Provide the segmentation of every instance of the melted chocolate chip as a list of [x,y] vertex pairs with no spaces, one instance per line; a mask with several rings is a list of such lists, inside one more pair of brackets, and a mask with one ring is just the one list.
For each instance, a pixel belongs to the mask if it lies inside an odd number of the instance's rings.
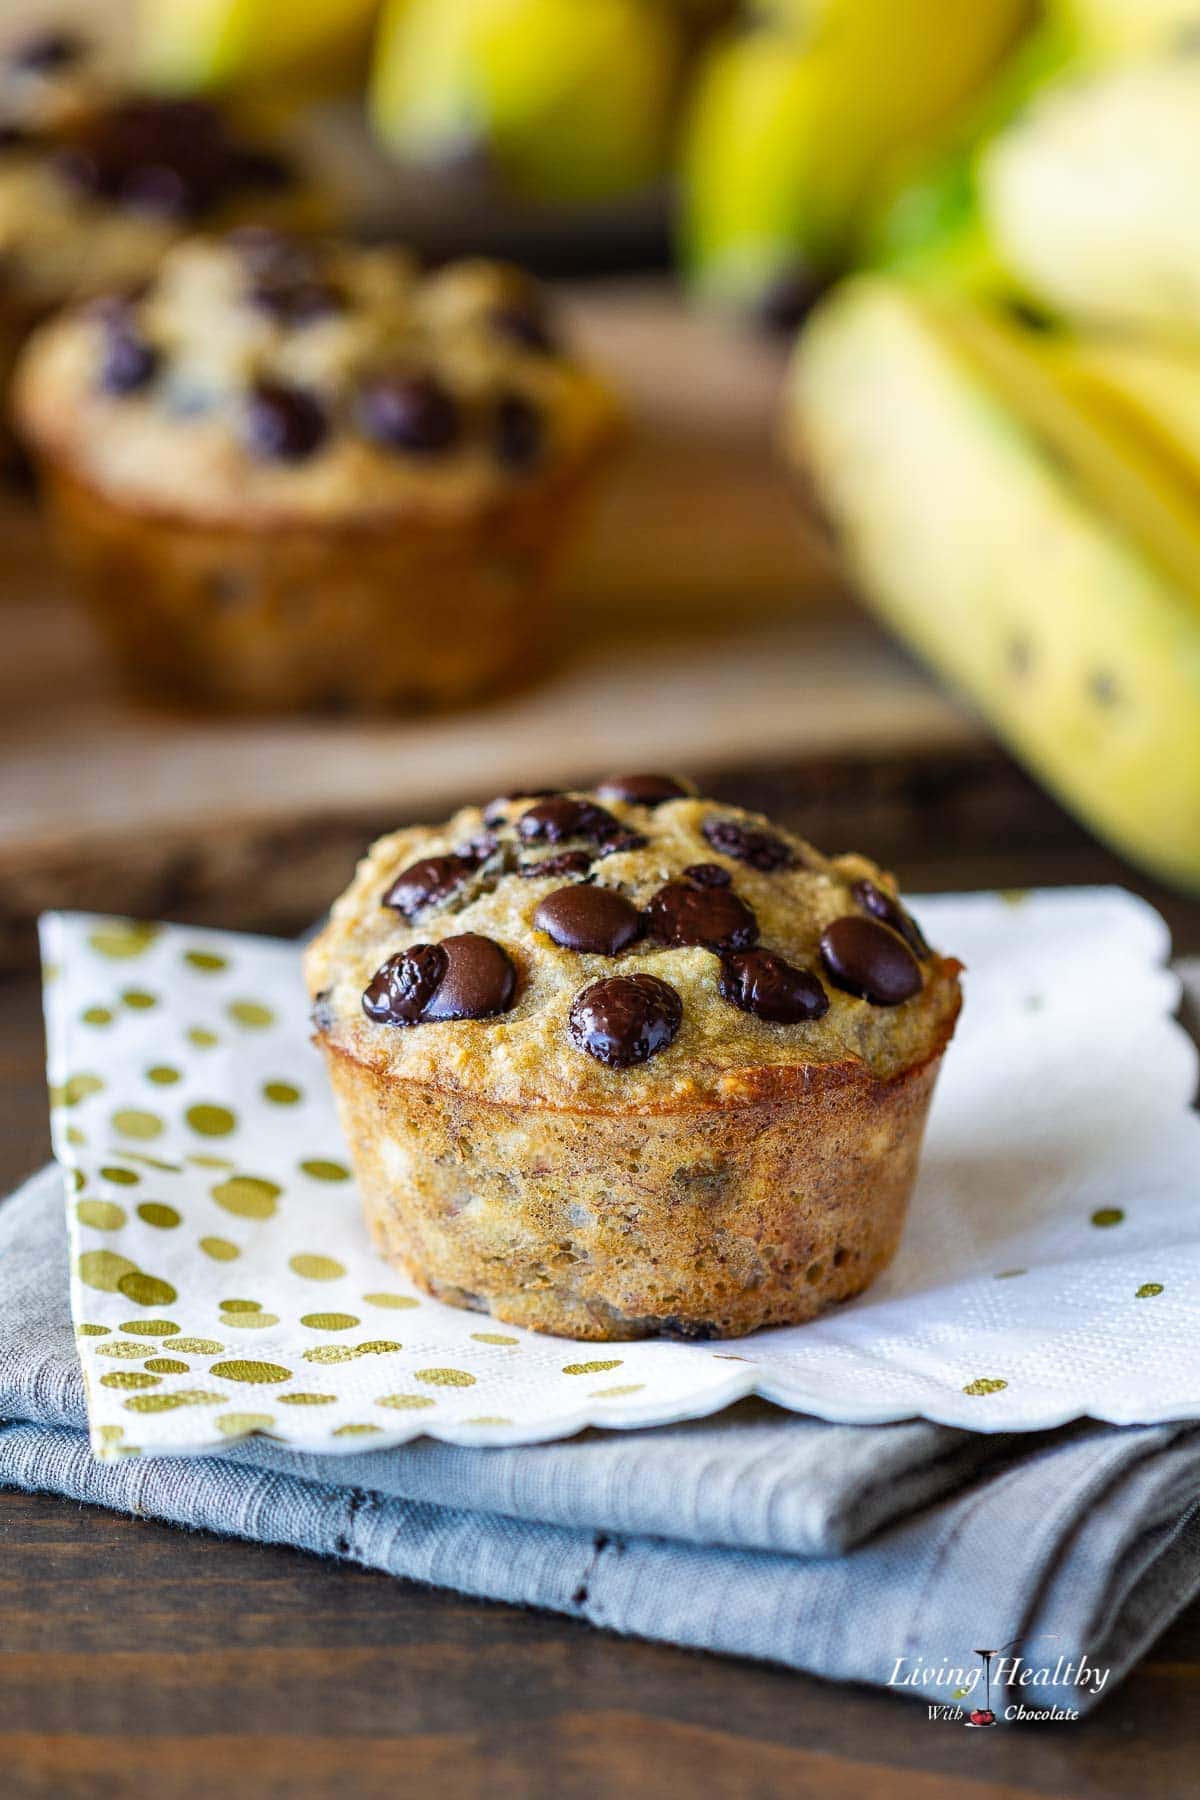
[[508,469],[521,474],[532,470],[541,458],[545,434],[542,414],[529,400],[518,394],[509,394],[502,397],[497,405],[494,418],[494,445],[497,458]]
[[255,455],[265,459],[294,462],[305,460],[321,446],[328,434],[328,423],[320,403],[305,390],[277,382],[261,381],[247,399],[245,430],[247,444]]
[[153,378],[159,365],[159,355],[155,347],[146,340],[129,317],[115,313],[106,324],[97,380],[103,391],[117,396],[132,393],[147,385]]
[[702,887],[728,887],[731,883],[732,878],[728,870],[720,865],[709,863],[698,863],[689,866],[682,871],[683,879]]
[[363,1011],[373,1022],[400,1025],[413,1025],[420,1022],[425,1009],[446,973],[449,958],[441,945],[419,944],[391,956],[376,972],[362,996]]
[[864,910],[899,933],[919,959],[924,960],[931,956],[932,951],[917,923],[896,898],[865,878],[854,884],[851,891]]
[[620,800],[652,808],[670,800],[687,796],[687,789],[671,776],[659,774],[634,774],[608,777],[597,789],[603,799]]
[[602,859],[616,854],[620,854],[645,848],[649,841],[645,836],[634,832],[623,831],[602,845],[597,852],[598,858]]
[[431,1021],[478,1019],[506,1011],[512,1003],[516,986],[516,971],[510,958],[500,945],[484,935],[466,933],[444,939],[440,945],[448,960],[446,972],[424,1011],[424,1018]]
[[909,948],[898,934],[883,924],[857,916],[847,916],[834,921],[823,933],[820,940],[820,952],[825,969],[835,985],[876,1005],[890,1006],[899,1004],[921,991],[922,981],[920,970]]
[[91,119],[54,161],[60,177],[93,198],[178,219],[196,219],[242,189],[273,185],[286,167],[235,142],[219,109],[195,98],[160,99],[138,98],[121,102]]
[[292,280],[267,275],[252,285],[248,297],[252,305],[289,327],[301,327],[342,311],[345,305],[345,296],[333,282],[317,276],[308,276]]
[[744,826],[736,821],[724,819],[708,819],[702,827],[704,837],[715,850],[762,872],[770,873],[792,865],[794,861],[793,851],[783,840],[768,832]]
[[653,896],[646,910],[648,926],[653,935],[672,945],[699,945],[718,951],[747,949],[757,941],[758,925],[753,912],[730,889],[697,887],[683,880],[674,880],[666,884]]
[[453,853],[420,859],[402,871],[384,895],[382,904],[396,910],[409,919],[415,919],[431,907],[449,898],[477,868],[480,859],[471,854]]
[[553,354],[557,348],[557,342],[540,299],[532,296],[525,300],[509,302],[493,309],[489,316],[490,325],[496,334],[528,351],[545,355]]
[[640,936],[644,924],[636,908],[625,898],[611,889],[592,885],[578,884],[555,890],[541,901],[534,914],[534,927],[547,933],[556,944],[573,951],[611,956],[626,948]]
[[722,998],[743,1011],[768,1022],[791,1024],[819,1019],[828,1009],[829,1000],[819,980],[811,973],[796,967],[775,953],[760,948],[726,954],[722,957],[717,985]]
[[557,795],[559,790],[544,789],[540,790],[523,790],[519,792],[512,792],[494,797],[483,809],[484,824],[494,826],[506,823],[508,806],[515,801],[525,799],[541,799]]
[[47,73],[65,68],[78,61],[84,53],[84,46],[80,38],[66,31],[48,28],[23,39],[10,51],[6,60],[11,68],[20,72]]
[[391,448],[417,455],[435,455],[451,446],[459,434],[460,424],[458,407],[449,392],[434,377],[396,374],[376,377],[362,388],[358,402],[358,412],[364,431],[375,440]]
[[557,853],[541,860],[519,865],[516,874],[525,879],[563,876],[568,875],[586,876],[590,870],[592,858],[589,852],[574,850]]
[[557,843],[577,838],[596,843],[608,843],[621,836],[621,826],[614,816],[595,803],[560,794],[539,801],[523,813],[517,823],[519,837],[528,842],[541,841]]
[[462,934],[445,939],[439,944],[418,944],[389,958],[376,973],[363,995],[363,1010],[373,1022],[409,1026],[421,1023],[483,1018],[506,1010],[511,1004],[516,984],[515,969],[506,952],[494,940],[475,934]]
[[569,1012],[568,1031],[574,1045],[608,1068],[622,1068],[646,1061],[671,1045],[682,1023],[682,1003],[676,989],[658,978],[641,972],[635,975],[604,978],[588,985],[575,996]]

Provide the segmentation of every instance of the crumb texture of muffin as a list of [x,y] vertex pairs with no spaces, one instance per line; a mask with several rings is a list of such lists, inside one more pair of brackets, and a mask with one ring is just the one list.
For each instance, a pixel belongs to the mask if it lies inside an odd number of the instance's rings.
[[167,253],[157,278],[139,297],[104,297],[55,319],[34,336],[17,373],[17,410],[70,556],[127,664],[153,687],[246,706],[388,706],[454,701],[534,665],[544,634],[549,585],[592,468],[615,435],[616,411],[604,386],[562,353],[542,291],[515,268],[465,261],[423,276],[403,251],[355,249],[247,227],[220,239],[191,239]]
[[305,958],[314,1017],[369,1221],[383,1251],[435,1295],[510,1322],[574,1338],[719,1337],[806,1319],[865,1288],[891,1260],[901,1232],[936,1074],[960,1008],[959,964],[932,951],[886,875],[860,856],[827,857],[760,817],[700,797],[673,776],[617,776],[594,791],[506,796],[435,827],[404,830],[377,841]]

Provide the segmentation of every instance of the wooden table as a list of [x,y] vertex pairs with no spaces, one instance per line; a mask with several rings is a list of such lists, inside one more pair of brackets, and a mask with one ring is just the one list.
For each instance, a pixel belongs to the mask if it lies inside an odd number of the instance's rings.
[[[0,1496],[0,1793],[16,1796],[312,1796],[528,1800],[652,1795],[657,1800],[762,1797],[915,1800],[1196,1796],[1200,1749],[1200,1604],[1174,1624],[1121,1690],[1087,1723],[970,1733],[930,1722],[914,1702],[746,1663],[614,1638],[551,1615],[472,1601],[286,1550],[219,1540],[50,1498]],[[1200,907],[1154,891],[1094,846],[998,754],[984,750],[950,760],[875,759],[726,773],[720,791],[810,825],[817,841],[864,843],[899,865],[909,888],[1118,879],[1147,893],[1170,914],[1179,949],[1200,950]],[[0,983],[0,1183],[6,1188],[48,1155],[38,996],[30,975]]]

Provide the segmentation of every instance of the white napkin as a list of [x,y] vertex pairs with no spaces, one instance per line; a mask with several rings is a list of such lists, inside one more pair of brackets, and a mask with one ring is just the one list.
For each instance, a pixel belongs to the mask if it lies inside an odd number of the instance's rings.
[[1197,1054],[1172,1014],[1179,997],[1165,925],[1149,907],[1116,889],[927,898],[915,907],[932,940],[967,963],[965,1012],[943,1069],[908,1227],[894,1265],[869,1292],[812,1323],[727,1342],[580,1344],[534,1334],[427,1299],[376,1254],[366,1232],[318,1055],[311,1046],[296,946],[249,936],[73,914],[43,920],[55,1153],[66,1173],[72,1260],[72,1305],[86,1381],[93,1448],[100,1457],[199,1451],[258,1430],[304,1450],[333,1452],[401,1442],[422,1433],[459,1443],[529,1444],[589,1426],[636,1427],[711,1413],[752,1392],[833,1421],[881,1422],[916,1416],[980,1431],[1044,1429],[1083,1414],[1126,1424],[1200,1415],[1200,1118],[1189,1109],[1196,1090]]

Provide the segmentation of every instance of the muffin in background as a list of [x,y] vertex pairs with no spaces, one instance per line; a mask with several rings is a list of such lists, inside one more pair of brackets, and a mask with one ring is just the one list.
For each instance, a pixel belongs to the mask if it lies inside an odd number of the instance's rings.
[[615,436],[617,413],[605,387],[561,353],[541,293],[515,269],[468,261],[422,275],[402,251],[305,242],[250,227],[219,240],[193,239],[168,252],[158,276],[138,298],[109,297],[71,310],[44,326],[29,345],[15,379],[15,408],[65,550],[129,676],[141,689],[203,703],[250,708],[405,708],[457,702],[536,668],[546,646],[550,578],[594,469]]
[[47,29],[0,36],[0,379],[8,373],[23,340],[33,325],[64,303],[101,290],[134,287],[152,274],[166,248],[199,225],[220,229],[254,217],[300,229],[324,224],[324,204],[290,158],[239,127],[226,112],[209,102],[138,95],[122,84],[105,52],[71,29]]

